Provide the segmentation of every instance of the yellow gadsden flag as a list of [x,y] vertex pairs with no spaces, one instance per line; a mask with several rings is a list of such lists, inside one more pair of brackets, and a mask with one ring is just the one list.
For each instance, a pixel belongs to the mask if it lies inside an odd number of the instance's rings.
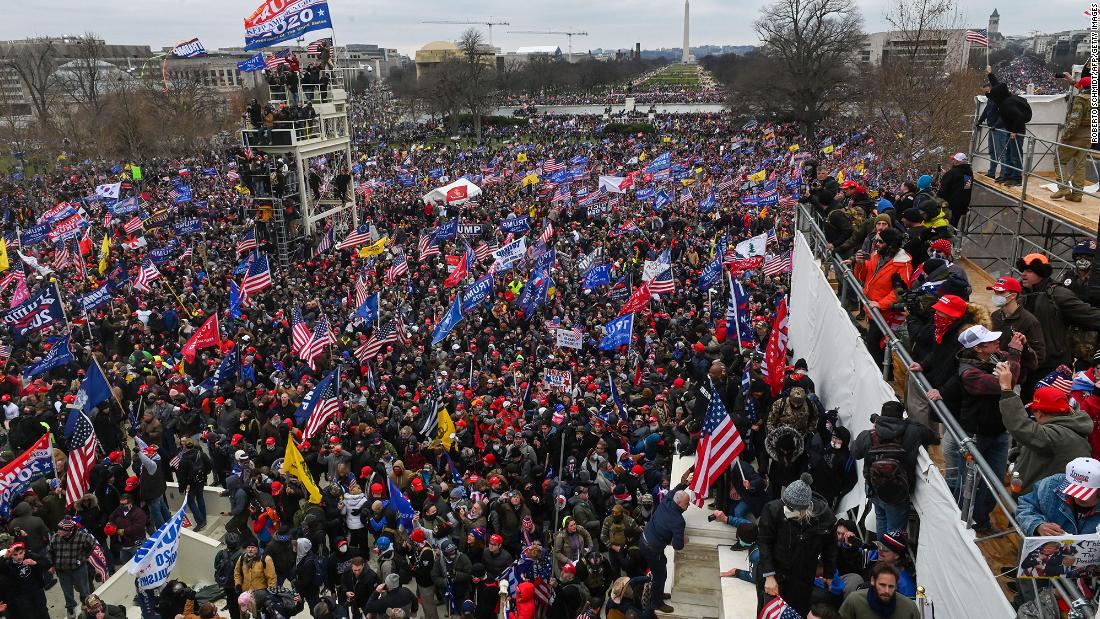
[[443,445],[448,452],[455,437],[455,426],[446,408],[441,408],[438,414],[438,423],[437,438]]
[[365,258],[379,255],[383,252],[388,241],[388,237],[383,237],[383,238],[372,244],[366,247],[363,247],[360,251],[360,257]]
[[766,169],[763,169],[749,176],[749,180],[755,183],[759,183],[764,181],[766,177]]
[[110,254],[110,243],[108,235],[105,233],[101,247],[101,255],[98,267],[99,273],[102,274],[106,272],[108,265],[107,261]]
[[525,163],[528,161],[527,156],[525,152],[520,152],[517,156],[517,162],[521,163]]
[[316,504],[320,504],[322,500],[320,491],[318,487],[315,483],[306,465],[303,457],[292,440],[288,440],[286,449],[281,469],[284,474],[291,475],[297,478],[303,485],[309,494],[309,502]]
[[534,173],[530,173],[522,179],[521,185],[525,187],[531,185],[537,184],[539,181],[538,175]]
[[10,266],[7,249],[6,239],[2,236],[0,236],[0,272],[8,270]]

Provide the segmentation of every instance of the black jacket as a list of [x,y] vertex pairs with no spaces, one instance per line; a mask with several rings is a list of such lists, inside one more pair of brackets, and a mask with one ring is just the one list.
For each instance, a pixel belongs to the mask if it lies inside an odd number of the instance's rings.
[[812,516],[808,521],[802,522],[784,517],[782,500],[773,500],[766,505],[758,522],[758,546],[760,553],[759,561],[756,566],[758,577],[758,591],[762,591],[765,576],[774,575],[784,598],[794,607],[802,612],[808,609],[819,559],[822,565],[824,574],[832,575],[836,569],[837,544],[834,529],[835,516],[820,497],[814,496],[811,506]]
[[[920,447],[939,443],[939,438],[933,431],[926,426],[913,420],[882,416],[876,418],[874,427],[880,441],[900,443],[906,452],[906,459],[904,463],[910,480],[914,479],[915,471]],[[866,429],[855,438],[850,447],[852,457],[858,460],[864,459],[872,446],[871,431]],[[864,469],[866,479],[868,463],[864,462]]]
[[988,75],[991,88],[988,98],[998,106],[1004,130],[1021,135],[1026,133],[1026,112],[1028,104],[1025,100],[1018,96],[1013,95],[1008,89],[1007,85],[998,81],[993,74]]
[[973,180],[973,171],[969,163],[954,165],[941,178],[938,195],[948,202],[953,216],[957,217],[968,210],[970,204]]
[[1073,325],[1088,330],[1100,330],[1100,310],[1080,299],[1069,289],[1053,282],[1048,277],[1033,288],[1024,288],[1024,293],[1021,298],[1023,306],[1037,318],[1043,330],[1044,343],[1046,347],[1046,358],[1040,369],[1052,368],[1072,362],[1068,339],[1068,326]]

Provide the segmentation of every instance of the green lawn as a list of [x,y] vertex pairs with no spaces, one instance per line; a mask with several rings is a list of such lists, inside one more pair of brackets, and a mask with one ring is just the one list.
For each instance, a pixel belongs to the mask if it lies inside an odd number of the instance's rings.
[[654,75],[646,79],[643,83],[644,86],[650,86],[657,85],[664,86],[697,87],[701,86],[701,81],[699,75],[699,67],[696,65],[669,65]]

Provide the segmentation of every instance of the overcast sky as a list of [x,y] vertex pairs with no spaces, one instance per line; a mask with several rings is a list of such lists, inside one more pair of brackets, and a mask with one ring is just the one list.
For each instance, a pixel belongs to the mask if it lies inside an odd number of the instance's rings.
[[[455,40],[466,26],[422,24],[425,19],[509,21],[511,25],[493,27],[493,43],[507,51],[523,45],[557,45],[566,51],[566,36],[507,34],[507,30],[588,31],[589,37],[574,37],[574,52],[595,48],[628,48],[638,41],[644,49],[681,46],[683,5],[680,0],[622,0],[615,2],[584,0],[555,0],[551,2],[512,2],[501,0],[328,0],[335,23],[337,43],[373,43],[409,54],[431,40]],[[259,0],[99,0],[92,2],[73,0],[13,0],[4,3],[4,19],[0,21],[0,39],[15,39],[38,35],[76,34],[91,30],[110,43],[149,44],[155,49],[197,36],[209,48],[243,45],[243,18],[255,10]],[[1085,0],[961,0],[964,25],[984,28],[994,7],[1001,14],[1001,33],[1026,34],[1034,29],[1049,32],[1086,27]],[[757,44],[752,24],[766,0],[692,0],[691,44]],[[858,0],[868,31],[885,30],[884,10],[893,0]]]

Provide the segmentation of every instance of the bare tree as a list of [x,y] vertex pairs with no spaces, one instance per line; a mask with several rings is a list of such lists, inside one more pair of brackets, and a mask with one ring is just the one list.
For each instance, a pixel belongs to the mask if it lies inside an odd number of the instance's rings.
[[15,72],[19,78],[29,99],[38,122],[47,127],[50,123],[50,105],[52,96],[51,87],[51,77],[56,67],[58,51],[52,39],[42,39],[29,42],[17,42],[5,45],[0,51],[0,66]]
[[973,96],[979,91],[977,73],[951,67],[952,59],[961,55],[964,47],[955,0],[895,0],[884,15],[892,30],[891,37],[894,42],[878,66],[865,71],[862,85],[864,109],[876,146],[890,163],[904,167],[929,168],[945,159],[946,153],[964,149],[973,108]]
[[54,73],[54,80],[57,91],[82,109],[87,116],[86,120],[96,121],[103,111],[105,94],[113,86],[108,83],[112,74],[118,70],[104,60],[105,44],[94,34],[89,32],[67,45],[67,53],[72,59],[64,64],[65,70]]
[[471,27],[465,31],[457,44],[463,61],[462,68],[462,80],[461,101],[472,116],[477,141],[481,141],[481,116],[490,110],[494,101],[493,74],[495,67],[491,64],[495,57],[495,51],[486,44],[482,33]]
[[823,119],[837,111],[848,99],[852,89],[851,62],[863,39],[861,14],[853,0],[779,0],[764,8],[754,26],[763,43],[763,51],[778,61],[780,71],[771,82],[759,86],[775,89],[786,102],[787,111],[810,131]]

